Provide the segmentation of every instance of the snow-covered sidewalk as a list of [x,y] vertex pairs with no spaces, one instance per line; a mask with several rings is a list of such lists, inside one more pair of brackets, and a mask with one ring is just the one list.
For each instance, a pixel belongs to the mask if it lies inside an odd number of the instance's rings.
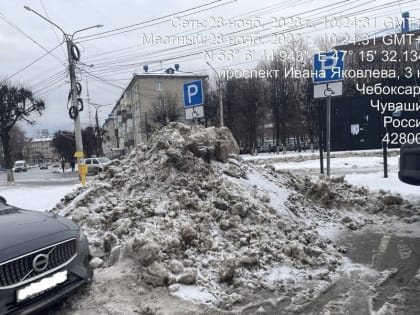
[[[416,202],[420,202],[420,189],[416,186],[408,185],[398,180],[398,156],[393,156],[388,158],[388,178],[384,178],[383,167],[383,158],[379,156],[352,156],[350,157],[337,157],[331,159],[331,173],[333,176],[338,175],[345,175],[345,179],[349,184],[361,187],[365,187],[371,191],[376,192],[381,190],[399,194],[409,201]],[[280,172],[287,171],[294,173],[304,174],[309,175],[315,178],[319,176],[319,160],[311,159],[299,162],[287,161],[272,164],[275,170]],[[324,168],[326,163],[324,162]]]

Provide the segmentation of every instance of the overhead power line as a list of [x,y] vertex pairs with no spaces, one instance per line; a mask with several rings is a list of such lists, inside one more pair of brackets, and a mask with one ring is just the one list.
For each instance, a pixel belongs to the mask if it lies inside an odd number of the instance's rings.
[[[39,0],[45,14],[48,19],[50,19],[49,15],[44,4],[42,0]],[[57,40],[57,42],[60,42],[60,39],[55,28],[51,25],[50,26]],[[67,56],[66,52],[63,47],[61,47],[63,54],[66,58]]]
[[6,81],[19,74],[24,71],[30,67],[35,64],[46,56],[50,54],[64,43],[65,42],[61,42],[60,44],[49,50],[45,53],[28,64],[7,77],[4,81]]
[[[281,8],[285,7],[290,8],[301,4],[312,0],[286,0],[276,4],[262,8],[258,10],[249,11],[243,14],[230,17],[226,20],[232,20],[252,18],[253,17],[258,16],[260,17],[272,13]],[[102,53],[89,55],[88,58],[90,63],[95,63],[96,65],[98,61],[105,61],[113,57],[104,57],[100,58],[99,56],[106,55],[125,50],[134,49],[139,50],[139,46],[140,45],[134,45],[127,47],[109,51]],[[184,31],[173,34],[170,36],[189,36],[213,29],[219,26],[213,25],[205,28],[194,31]],[[124,57],[131,58],[133,55],[133,53],[129,53],[127,54],[122,54],[120,58]],[[148,48],[156,46],[156,44],[146,46]],[[225,26],[229,23],[227,21],[222,24]],[[260,15],[257,14],[260,12]]]
[[[91,71],[96,72],[101,71],[100,68],[104,71],[111,70],[120,67],[136,67],[144,63],[149,64],[156,62],[166,61],[183,57],[203,54],[203,47],[197,48],[195,52],[191,50],[192,43],[179,46],[158,50],[135,56],[143,59],[140,62],[122,63],[129,60],[132,61],[134,56],[130,58],[124,58],[113,62],[109,61],[102,64],[96,64],[96,69]],[[222,45],[212,46],[204,49],[209,52],[236,46],[244,46],[240,44],[220,44]],[[247,31],[255,31],[251,28],[248,28],[224,34],[222,35],[225,39],[229,36]],[[302,12],[299,14],[304,14],[324,9],[327,9],[329,15],[331,12],[331,4],[329,7],[325,6],[312,10]],[[157,56],[158,54],[162,54],[180,49],[181,48],[187,48],[176,54],[166,54],[166,56]],[[263,39],[279,33],[275,32],[260,35]],[[336,5],[346,3],[350,0],[343,0],[333,4]],[[149,56],[153,56],[154,60],[144,60],[143,58]],[[286,33],[296,29],[287,29],[281,33]],[[267,25],[274,22],[267,22],[262,25]],[[354,0],[353,2],[361,1],[359,0]],[[318,18],[322,20],[322,17]],[[182,54],[184,52],[187,54]]]
[[[104,38],[117,35],[124,33],[134,31],[145,27],[152,26],[150,25],[145,26],[145,24],[151,23],[181,14],[185,13],[206,7],[208,7],[214,4],[219,3],[219,4],[215,6],[191,13],[192,14],[198,13],[204,11],[209,10],[235,2],[239,0],[232,0],[226,3],[220,3],[227,0],[216,0],[211,2],[201,5],[184,10],[183,10],[163,16],[138,23],[118,28],[112,30],[106,31],[84,36],[78,38],[78,40],[86,41],[91,40]],[[165,20],[158,23],[163,23],[169,20]],[[157,25],[156,23],[152,25]],[[105,35],[107,36],[100,36]]]
[[65,63],[50,51],[37,41],[34,39],[15,24],[8,20],[4,14],[0,13],[0,18],[4,21],[10,26],[23,35],[34,43],[46,52],[55,58],[59,63],[64,65]]
[[[114,66],[108,66],[114,62],[103,63],[103,69],[93,70],[94,73],[103,72],[115,72],[118,68],[123,69],[128,69],[140,66],[142,63],[150,64],[197,55],[201,55],[203,52],[203,48],[199,48],[195,52],[190,50],[185,50],[186,54],[182,54],[180,53],[157,57],[156,55],[181,48],[191,46],[187,44],[182,46],[174,47],[141,55],[139,58],[143,58],[148,55],[153,55],[154,60],[143,60],[126,64],[122,64],[116,61]],[[343,9],[340,11],[332,13],[329,8],[323,7],[317,9],[326,8],[329,17],[332,14],[342,14],[339,18],[355,16],[359,14],[378,11],[398,5],[398,1],[391,1],[381,5],[355,11],[345,14],[342,12],[348,12],[348,9]],[[309,27],[312,28],[323,24],[323,16],[316,18],[310,25],[297,28],[289,28],[283,31],[271,32],[266,34],[262,34],[260,38],[263,39],[267,39],[275,35],[289,33],[298,30],[302,30]],[[219,46],[213,46],[206,51],[212,51],[220,49],[223,49],[235,46],[243,46],[243,44],[223,44]],[[368,1],[356,7],[358,8],[374,1]],[[237,33],[238,31],[223,35],[226,36],[233,33]],[[335,4],[343,2],[352,3],[347,1],[341,1]],[[413,2],[416,0],[411,0],[409,2]],[[311,10],[307,12],[312,12],[315,10]]]

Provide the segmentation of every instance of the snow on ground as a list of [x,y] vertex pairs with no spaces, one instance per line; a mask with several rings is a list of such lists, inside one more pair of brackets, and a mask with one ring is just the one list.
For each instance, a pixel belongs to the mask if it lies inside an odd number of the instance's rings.
[[64,185],[56,185],[52,186],[46,185],[31,186],[22,184],[17,184],[13,185],[0,185],[0,195],[6,198],[9,204],[25,209],[44,211],[52,209],[65,195],[71,192],[79,186],[74,184]]
[[[339,157],[331,159],[331,170],[342,169],[362,170],[371,169],[380,169],[383,165],[383,161],[382,157],[349,157],[339,158]],[[277,163],[273,164],[276,170],[319,170],[320,166],[320,161],[311,159],[312,160],[308,160],[300,162],[289,162]],[[389,157],[388,160],[388,168],[394,168],[398,166],[398,157]],[[326,161],[324,161],[324,167],[326,167]]]
[[[383,169],[383,158],[380,156],[365,156],[363,157],[353,156],[351,157],[337,157],[331,159],[331,174],[336,175],[345,174],[345,179],[349,184],[361,187],[365,187],[371,191],[388,191],[395,194],[399,194],[409,201],[416,202],[420,201],[420,188],[416,186],[405,184],[398,179],[398,156],[393,156],[388,158],[388,178],[384,178]],[[319,173],[319,160],[309,159],[301,162],[282,162],[272,164],[276,171],[287,171],[296,172],[313,175],[314,179]],[[326,163],[324,160],[324,168]]]
[[268,201],[270,205],[276,210],[279,215],[294,216],[288,210],[284,203],[287,201],[290,192],[287,188],[281,187],[277,184],[255,171],[250,171],[247,175],[247,179],[225,176],[226,179],[240,185],[247,187],[249,187],[249,191],[257,190],[261,193],[265,194]]
[[[148,144],[137,148],[125,160],[117,162],[86,187],[68,195],[53,211],[73,219],[83,228],[91,242],[91,254],[99,275],[128,259],[133,259],[135,276],[138,280],[135,290],[153,290],[165,288],[171,293],[196,302],[211,302],[212,306],[220,310],[239,310],[250,302],[256,302],[264,295],[282,294],[283,287],[279,283],[284,279],[293,284],[287,294],[305,297],[308,293],[298,293],[308,290],[318,291],[329,278],[325,275],[321,275],[312,281],[305,275],[300,283],[294,283],[295,274],[291,273],[270,280],[269,274],[278,268],[276,275],[285,270],[282,265],[304,270],[307,276],[321,268],[331,274],[339,266],[342,256],[332,242],[320,237],[317,231],[318,221],[332,221],[332,210],[316,206],[292,185],[293,176],[276,174],[269,168],[255,167],[244,162],[235,156],[229,159],[225,152],[234,152],[236,145],[227,129],[201,128],[192,128],[178,124],[170,124],[153,136]],[[98,282],[93,284],[95,292],[87,298],[100,304],[100,283],[106,280],[98,277]],[[333,219],[340,220],[342,214],[335,214]],[[84,303],[80,306],[72,305],[82,311]],[[300,303],[298,297],[290,303]],[[109,307],[102,307],[103,312],[109,311]]]
[[384,178],[383,172],[376,172],[364,174],[347,174],[345,178],[347,182],[353,185],[365,187],[372,191],[378,191],[380,190],[389,191],[393,193],[398,193],[406,199],[413,202],[420,202],[420,187],[407,184],[401,182],[398,178],[398,173],[395,171],[390,171],[388,174],[388,178]]
[[[251,155],[247,154],[241,155],[241,158],[247,161],[256,161],[260,160],[264,163],[264,160],[282,160],[295,159],[300,160],[315,159],[319,159],[319,150],[312,151],[308,150],[303,152],[288,151],[284,154],[285,153],[274,154],[276,153],[261,153],[257,155]],[[361,150],[349,151],[331,152],[331,157],[337,157],[362,156],[379,156],[382,154],[382,150],[374,149],[376,150]],[[388,152],[390,154],[398,154],[399,150],[397,149],[389,149]]]
[[185,300],[204,303],[215,302],[215,300],[214,296],[209,293],[204,291],[199,287],[195,285],[190,285],[178,284],[177,287],[177,291],[174,292],[173,295]]
[[[32,187],[26,185],[0,186],[0,193],[12,203],[25,208],[49,209],[67,193],[71,192],[53,210],[79,223],[87,234],[91,243],[91,253],[95,260],[95,279],[89,292],[74,297],[56,314],[196,314],[199,310],[205,314],[214,314],[205,307],[214,307],[218,311],[248,309],[248,314],[255,314],[247,303],[256,303],[264,296],[286,297],[285,312],[305,303],[325,291],[340,274],[347,274],[364,268],[344,258],[339,243],[335,244],[341,234],[368,226],[383,227],[380,220],[389,220],[388,215],[410,215],[415,220],[415,208],[397,196],[384,192],[371,193],[360,187],[365,185],[371,189],[407,193],[409,189],[394,190],[404,184],[397,182],[394,171],[388,180],[381,181],[382,158],[373,156],[379,152],[358,153],[348,152],[332,160],[332,167],[340,171],[357,169],[357,173],[347,174],[346,178],[354,187],[341,180],[335,180],[280,174],[274,171],[301,170],[301,175],[315,175],[320,163],[309,152],[300,163],[301,155],[287,156],[297,159],[275,164],[274,168],[253,165],[235,157],[224,161],[208,163],[220,139],[232,137],[223,130],[192,130],[177,124],[172,124],[153,137],[149,144],[138,148],[125,160],[116,163],[82,189],[79,185],[42,186]],[[390,157],[391,169],[397,166],[397,157]],[[398,222],[409,229],[408,222]]]

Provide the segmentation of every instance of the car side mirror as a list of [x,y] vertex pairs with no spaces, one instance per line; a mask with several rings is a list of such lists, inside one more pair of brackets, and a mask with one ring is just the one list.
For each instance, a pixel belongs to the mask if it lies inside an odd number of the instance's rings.
[[408,184],[420,186],[420,145],[403,145],[400,150],[399,169],[398,176],[401,181]]
[[0,202],[4,204],[7,204],[7,200],[2,196],[0,196]]

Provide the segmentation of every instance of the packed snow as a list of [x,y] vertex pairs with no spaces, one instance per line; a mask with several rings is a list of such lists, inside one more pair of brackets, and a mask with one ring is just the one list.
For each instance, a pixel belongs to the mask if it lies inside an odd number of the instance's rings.
[[[81,296],[61,312],[68,314],[85,314],[90,312],[122,314],[118,309],[118,301],[124,301],[124,314],[147,313],[174,314],[173,302],[193,315],[198,309],[209,315],[222,311],[240,311],[253,315],[258,308],[255,303],[271,296],[283,296],[282,309],[292,312],[322,293],[347,270],[344,248],[334,242],[343,234],[387,220],[388,216],[404,218],[405,224],[415,224],[419,221],[417,208],[397,194],[381,190],[369,192],[366,188],[349,185],[344,176],[328,178],[301,175],[296,176],[270,165],[258,165],[245,161],[238,156],[239,149],[228,129],[193,127],[172,123],[155,134],[146,145],[141,145],[124,160],[113,162],[109,169],[87,185],[65,196],[53,211],[78,222],[87,234],[91,244],[92,263],[96,276],[90,294]],[[376,157],[364,162],[367,166],[377,167],[380,163]],[[173,298],[181,298],[197,304],[185,304]],[[103,296],[113,296],[113,301],[104,301]],[[343,157],[341,163],[349,158]]]
[[[379,152],[346,152],[332,159],[332,166],[344,174],[330,178],[316,175],[319,162],[311,156],[290,155],[282,161],[271,164],[267,159],[260,163],[246,161],[237,155],[239,149],[228,129],[206,128],[171,124],[154,135],[146,145],[141,145],[123,160],[114,162],[106,172],[90,179],[85,187],[72,184],[31,186],[24,183],[0,186],[1,194],[18,207],[42,210],[50,209],[77,222],[87,234],[91,244],[92,265],[95,269],[95,279],[90,289],[72,297],[60,307],[59,314],[198,314],[236,313],[253,314],[264,311],[259,302],[282,306],[283,311],[294,312],[302,310],[342,278],[351,277],[355,272],[360,276],[378,278],[378,272],[363,265],[355,264],[345,257],[346,249],[340,245],[340,239],[352,230],[386,230],[401,235],[420,235],[420,223],[417,188],[399,182],[396,174],[397,156],[390,156],[390,178],[383,178],[381,157],[373,156]],[[348,294],[338,303],[326,304],[325,310],[338,310],[351,301]],[[273,296],[278,297],[278,303],[270,302]],[[393,309],[386,306],[377,313]]]

